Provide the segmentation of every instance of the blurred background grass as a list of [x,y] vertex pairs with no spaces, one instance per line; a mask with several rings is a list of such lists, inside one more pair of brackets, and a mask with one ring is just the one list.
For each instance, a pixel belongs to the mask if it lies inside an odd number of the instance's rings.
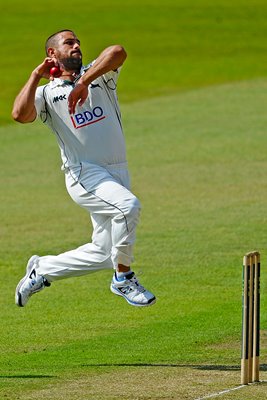
[[266,76],[267,48],[266,40],[267,34],[267,3],[262,0],[237,0],[233,1],[225,0],[167,0],[163,2],[147,0],[142,1],[134,0],[125,1],[117,0],[111,2],[104,0],[99,3],[82,0],[75,6],[71,0],[64,1],[64,5],[60,2],[48,0],[43,4],[32,1],[23,1],[11,0],[0,5],[1,31],[0,43],[3,54],[0,69],[2,77],[0,105],[0,124],[10,121],[10,107],[19,87],[23,85],[30,72],[44,57],[44,42],[50,34],[63,28],[73,29],[81,39],[85,62],[90,61],[106,46],[116,42],[125,46],[129,55],[125,68],[124,78],[120,81],[120,96],[122,103],[151,96],[168,94],[179,90],[237,80]]

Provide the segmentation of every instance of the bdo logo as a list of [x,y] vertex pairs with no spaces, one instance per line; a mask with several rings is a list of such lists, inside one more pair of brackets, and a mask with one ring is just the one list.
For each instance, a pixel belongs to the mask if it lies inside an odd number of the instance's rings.
[[94,108],[91,111],[87,110],[81,113],[78,113],[73,116],[71,116],[71,119],[73,124],[76,129],[95,123],[105,118],[104,112],[102,108],[98,106]]

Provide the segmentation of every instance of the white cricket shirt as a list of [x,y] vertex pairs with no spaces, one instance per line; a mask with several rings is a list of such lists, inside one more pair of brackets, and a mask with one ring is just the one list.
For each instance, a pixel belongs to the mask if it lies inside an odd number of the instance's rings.
[[[104,166],[104,165],[126,163],[126,157],[125,142],[121,122],[121,116],[117,99],[116,89],[119,70],[111,71],[93,81],[89,86],[89,96],[81,108],[77,104],[74,115],[69,115],[67,102],[69,94],[75,85],[57,78],[45,85],[38,87],[36,92],[35,103],[37,114],[46,125],[55,133],[61,153],[63,163],[62,168],[63,170],[80,165],[81,162],[89,162]],[[92,64],[81,68],[83,74]]]

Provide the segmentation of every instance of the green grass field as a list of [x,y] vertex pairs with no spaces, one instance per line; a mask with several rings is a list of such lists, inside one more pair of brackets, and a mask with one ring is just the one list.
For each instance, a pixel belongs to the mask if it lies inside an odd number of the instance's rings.
[[[192,400],[240,385],[242,258],[246,252],[256,249],[262,253],[261,359],[261,383],[228,393],[218,398],[248,400],[266,398],[267,365],[266,269],[267,175],[266,98],[267,84],[266,61],[267,5],[262,1],[250,1],[167,0],[162,4],[154,1],[102,2],[97,6],[82,0],[75,9],[68,0],[66,10],[48,0],[45,5],[13,0],[1,7],[3,51],[6,56],[0,67],[3,78],[0,121],[1,153],[1,239],[0,254],[1,278],[0,399],[107,400],[123,398],[129,400],[187,399]],[[63,175],[60,171],[59,152],[53,135],[40,123],[21,125],[10,122],[10,109],[15,95],[32,69],[43,56],[42,43],[51,32],[66,26],[74,29],[84,43],[84,54],[96,55],[103,46],[116,42],[125,44],[129,57],[120,78],[120,94],[133,190],[141,200],[143,207],[135,253],[134,272],[143,271],[140,281],[157,295],[158,301],[155,306],[145,309],[135,309],[109,292],[111,273],[107,271],[79,278],[56,282],[49,288],[32,298],[24,310],[14,306],[14,290],[18,281],[22,277],[27,259],[33,254],[56,254],[76,247],[90,240],[91,228],[84,211],[74,204],[65,191]]]

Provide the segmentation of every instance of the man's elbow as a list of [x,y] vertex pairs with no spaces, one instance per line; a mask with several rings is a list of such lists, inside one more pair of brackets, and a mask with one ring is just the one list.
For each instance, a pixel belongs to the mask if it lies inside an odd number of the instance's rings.
[[119,65],[122,65],[126,59],[127,57],[127,53],[124,47],[120,45],[114,45],[112,51],[113,49],[113,53],[116,57],[119,62]]
[[11,115],[14,121],[15,120],[17,122],[21,122],[21,116],[19,112],[17,111],[19,110],[13,109]]
[[116,45],[115,47],[117,52],[125,59],[126,59],[127,55],[127,53],[124,47],[120,45]]
[[34,121],[35,120],[35,116],[31,115],[27,116],[21,113],[18,109],[14,108],[13,109],[11,114],[14,121],[21,123],[29,123]]

